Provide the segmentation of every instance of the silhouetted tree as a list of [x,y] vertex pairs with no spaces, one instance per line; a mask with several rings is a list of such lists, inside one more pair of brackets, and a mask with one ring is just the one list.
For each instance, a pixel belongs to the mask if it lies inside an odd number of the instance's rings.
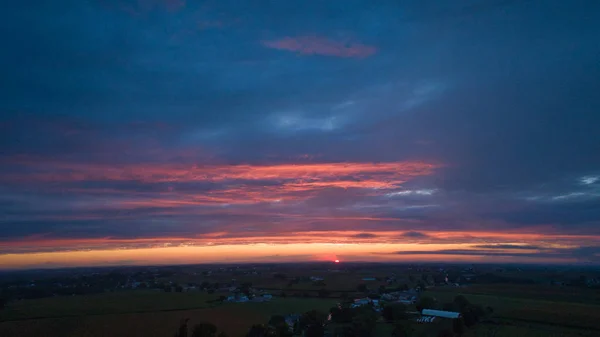
[[299,322],[300,332],[304,331],[304,335],[307,337],[322,337],[324,333],[324,323],[327,317],[327,314],[320,312],[316,310],[312,310],[305,313],[300,317]]
[[463,320],[461,319],[463,318],[459,318],[457,319],[453,319],[453,324],[452,328],[454,333],[459,336],[462,336],[465,330],[465,325]]
[[183,291],[183,287],[179,285],[178,284],[175,288],[176,293],[177,292],[181,292]]
[[280,324],[285,323],[285,317],[281,315],[272,315],[268,323],[269,325],[276,326]]
[[438,337],[454,337],[452,331],[451,331],[448,329],[444,329],[440,331],[439,332],[437,336]]
[[275,329],[273,332],[275,336],[280,337],[287,336],[291,335],[290,329],[285,320],[285,317],[281,315],[273,315],[268,322],[269,326]]
[[343,325],[345,326],[336,326],[333,333],[333,337],[355,337],[354,331],[353,330],[351,326]]
[[342,324],[347,323],[351,323],[353,318],[356,314],[356,310],[352,308],[346,306],[342,306],[341,308],[336,307],[332,307],[330,310],[331,316],[332,321],[336,323]]
[[382,311],[382,315],[386,321],[390,322],[404,319],[407,317],[406,312],[406,307],[404,304],[400,303],[396,303],[392,304],[385,305]]
[[485,311],[481,306],[477,305],[471,305],[463,311],[461,313],[463,317],[465,325],[468,327],[470,327],[476,324],[479,320],[485,316]]
[[408,321],[405,321],[401,323],[397,323],[394,327],[394,329],[392,332],[392,337],[411,337],[413,333],[414,329],[413,328]]
[[416,307],[418,311],[422,311],[424,309],[429,309],[433,308],[435,304],[435,300],[431,297],[427,296],[421,296],[416,304]]
[[307,327],[305,333],[305,337],[323,337],[325,332],[324,329],[323,325],[311,325]]
[[210,323],[201,323],[194,326],[192,332],[191,337],[215,337],[217,332],[217,328],[214,324]]
[[187,337],[188,335],[188,328],[187,324],[189,320],[189,318],[188,318],[181,320],[179,329],[178,330],[175,334],[174,337]]
[[456,303],[452,302],[451,303],[447,303],[443,304],[442,309],[442,310],[447,311],[460,312],[460,311]]
[[455,297],[453,302],[455,303],[457,307],[459,312],[463,312],[463,311],[467,310],[470,305],[470,303],[466,297],[462,295],[459,295]]
[[268,327],[263,324],[256,324],[251,327],[246,335],[246,337],[266,337],[270,335],[270,332]]
[[248,282],[245,282],[241,284],[240,288],[239,288],[241,292],[245,294],[246,296],[250,296],[251,294],[252,283]]
[[352,322],[352,327],[355,336],[362,337],[367,337],[371,336],[374,329],[376,325],[377,318],[377,314],[370,308],[364,307],[366,308],[358,308],[357,313]]

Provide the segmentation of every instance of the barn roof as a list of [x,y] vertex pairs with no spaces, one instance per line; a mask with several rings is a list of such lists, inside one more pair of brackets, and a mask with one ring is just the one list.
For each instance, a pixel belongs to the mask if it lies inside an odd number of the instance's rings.
[[437,310],[429,309],[423,309],[422,311],[422,315],[427,316],[431,316],[447,318],[453,319],[461,317],[460,313],[456,312],[446,311]]

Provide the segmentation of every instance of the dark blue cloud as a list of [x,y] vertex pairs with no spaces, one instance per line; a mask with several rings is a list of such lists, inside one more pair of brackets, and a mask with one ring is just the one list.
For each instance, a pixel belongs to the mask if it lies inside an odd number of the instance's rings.
[[[272,234],[331,229],[359,231],[358,238],[378,239],[378,230],[405,231],[404,239],[428,240],[427,231],[516,231],[538,227],[561,233],[595,234],[600,223],[600,141],[596,129],[600,122],[600,72],[597,33],[600,29],[600,3],[593,1],[441,1],[286,1],[282,2],[93,0],[39,3],[35,8],[13,1],[0,14],[4,51],[0,56],[0,213],[0,237],[9,240],[41,234],[57,237],[153,237],[218,232],[248,234],[241,229],[251,226]],[[211,166],[223,170],[231,165],[248,165],[253,168],[244,174],[215,179],[184,174]],[[338,168],[335,175],[323,175],[335,164],[403,163],[393,170],[373,172],[371,167],[347,173]],[[416,163],[432,164],[430,172],[407,167]],[[413,172],[397,177],[391,171],[404,169]],[[294,176],[282,175],[294,165]],[[335,217],[353,219],[339,224]]]

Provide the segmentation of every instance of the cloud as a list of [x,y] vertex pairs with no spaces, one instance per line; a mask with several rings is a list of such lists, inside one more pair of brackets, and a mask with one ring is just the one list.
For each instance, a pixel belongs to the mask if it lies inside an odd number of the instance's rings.
[[588,185],[594,184],[599,181],[600,181],[600,176],[585,176],[581,178],[580,179],[581,184]]
[[515,244],[485,244],[483,245],[478,245],[474,246],[477,248],[484,249],[506,249],[527,250],[535,250],[540,249],[543,247],[536,245],[531,245],[525,244],[521,245]]
[[[7,182],[12,181],[62,182],[75,181],[137,181],[158,183],[163,182],[221,182],[229,180],[278,180],[286,182],[289,188],[301,190],[305,188],[333,187],[392,188],[413,177],[430,174],[440,165],[421,162],[361,163],[310,163],[267,165],[205,165],[157,164],[153,163],[120,165],[61,162],[50,159],[15,158],[10,164],[23,167],[36,167],[37,172],[3,175],[2,180]],[[373,175],[374,179],[369,179],[368,175]]]
[[428,196],[433,195],[437,191],[433,189],[424,189],[420,190],[406,190],[391,192],[385,195],[389,197],[402,196],[409,196],[413,195],[424,196]]
[[[461,6],[449,5],[431,19],[431,11],[413,2],[389,1],[382,5],[337,0],[297,4],[281,0],[264,7],[253,2],[232,6],[230,1],[127,0],[123,1],[79,1],[67,8],[50,3],[36,9],[14,0],[0,15],[4,24],[16,28],[3,35],[7,48],[0,66],[6,84],[0,91],[0,245],[12,244],[5,251],[37,248],[32,235],[45,235],[46,249],[141,247],[148,243],[117,241],[142,239],[184,245],[191,238],[196,245],[230,243],[241,245],[323,242],[348,244],[405,245],[391,250],[450,249],[530,254],[524,247],[592,247],[600,231],[598,131],[600,106],[597,32],[600,22],[585,14],[592,11],[569,1],[555,1],[551,7],[511,3],[511,21],[499,14],[506,6],[494,5],[459,16],[441,14],[464,12]],[[515,261],[521,257],[493,256],[489,260]],[[420,21],[418,30],[397,17]],[[371,238],[352,237],[363,233],[377,235]],[[594,249],[581,249],[581,259]],[[555,254],[545,248],[539,254]]]
[[592,247],[560,248],[546,249],[540,249],[537,251],[521,251],[509,250],[505,251],[493,249],[492,250],[478,249],[450,249],[419,251],[399,251],[392,253],[399,255],[432,255],[441,256],[445,255],[450,256],[472,256],[497,257],[522,258],[530,258],[542,260],[551,259],[562,261],[575,261],[579,262],[583,261],[595,263],[600,262],[600,247],[594,246]]
[[359,43],[334,41],[326,38],[313,36],[300,36],[298,37],[286,37],[281,39],[264,41],[262,42],[265,47],[281,50],[296,52],[307,55],[318,55],[339,57],[346,58],[363,58],[371,56],[378,51],[375,47],[366,45]]
[[352,234],[352,238],[367,239],[375,238],[379,237],[375,234],[371,233],[361,233],[353,235]]
[[413,231],[409,231],[401,234],[401,237],[406,238],[419,239],[423,239],[428,238],[430,237],[426,234],[421,232]]

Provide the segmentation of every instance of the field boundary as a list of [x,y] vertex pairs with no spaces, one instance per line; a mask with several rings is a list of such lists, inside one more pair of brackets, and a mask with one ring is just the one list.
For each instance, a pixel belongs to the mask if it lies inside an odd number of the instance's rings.
[[55,316],[36,316],[24,318],[18,318],[12,319],[0,320],[0,324],[6,322],[12,322],[33,320],[48,319],[74,318],[80,317],[97,316],[108,316],[112,315],[133,314],[153,313],[166,312],[171,312],[192,310],[209,309],[216,307],[216,305],[214,306],[191,307],[183,308],[162,309],[156,310],[148,310],[128,311],[124,312],[102,313],[78,314]]

